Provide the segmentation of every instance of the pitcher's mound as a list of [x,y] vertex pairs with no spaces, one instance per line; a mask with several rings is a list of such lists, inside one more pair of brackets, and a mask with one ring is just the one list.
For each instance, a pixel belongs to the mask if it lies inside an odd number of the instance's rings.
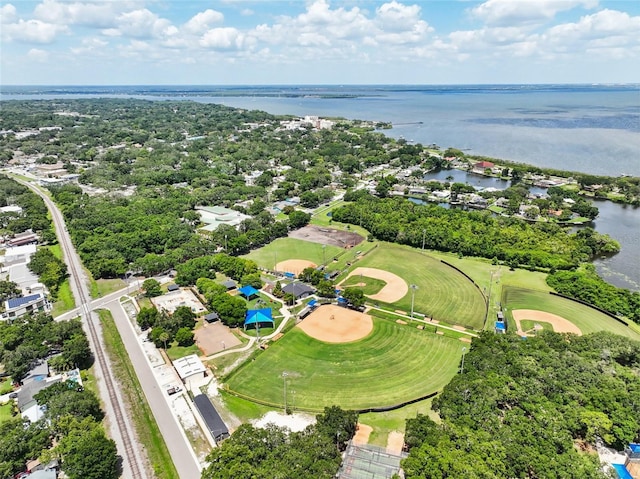
[[301,273],[305,268],[310,267],[316,268],[314,267],[318,266],[314,263],[306,260],[294,259],[287,260],[277,263],[276,268],[277,272],[286,272],[293,273],[297,275]]
[[369,315],[334,305],[325,305],[318,308],[313,312],[298,325],[306,334],[313,338],[324,342],[333,343],[342,343],[355,341],[363,338],[370,334],[373,328],[373,323],[372,319]]

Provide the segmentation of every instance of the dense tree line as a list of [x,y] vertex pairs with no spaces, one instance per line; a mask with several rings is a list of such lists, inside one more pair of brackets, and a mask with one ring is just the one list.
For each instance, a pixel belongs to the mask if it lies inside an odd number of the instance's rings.
[[92,362],[92,356],[88,341],[82,327],[80,320],[65,321],[55,322],[50,315],[39,314],[24,316],[13,320],[0,322],[0,361],[4,366],[7,373],[17,382],[21,381],[37,359],[42,359],[54,354],[49,363],[51,367],[59,371],[64,371],[78,367],[84,369],[89,367]]
[[[186,286],[195,285],[198,279],[203,278],[214,279],[217,272],[244,284],[251,284],[255,282],[256,278],[259,280],[259,276],[257,264],[254,261],[232,256],[223,253],[219,253],[214,255],[204,256],[187,261],[177,267],[176,283],[182,286]],[[261,288],[261,282],[257,287]]]
[[208,466],[202,473],[202,479],[223,479],[242,478],[269,479],[330,479],[335,477],[341,462],[341,451],[345,449],[347,442],[355,435],[357,420],[357,413],[343,410],[336,406],[325,409],[324,413],[317,416],[316,424],[309,426],[301,432],[291,432],[286,428],[270,425],[264,428],[257,428],[249,424],[243,424],[226,440],[207,457]]
[[199,291],[205,299],[210,310],[216,312],[224,324],[230,327],[237,327],[242,325],[246,317],[247,309],[247,302],[239,296],[233,296],[228,294],[226,287],[208,278],[202,277],[197,280],[196,284]]
[[194,338],[193,329],[195,325],[196,316],[188,306],[179,306],[171,315],[165,311],[159,311],[154,307],[145,307],[140,310],[137,315],[137,322],[143,331],[152,328],[148,337],[156,346],[165,348],[175,340],[181,346],[189,346],[194,344]]
[[5,176],[0,176],[0,207],[9,206],[18,206],[22,208],[22,212],[6,212],[0,213],[0,235],[6,235],[10,236],[30,230],[38,233],[44,242],[55,243],[56,238],[52,223],[48,216],[48,211],[42,199],[28,188]]
[[434,401],[434,409],[439,412],[443,423],[437,424],[424,415],[407,421],[406,440],[411,455],[403,462],[406,478],[550,478],[567,477],[604,478],[597,455],[591,452],[596,438],[618,449],[640,438],[640,378],[637,373],[640,362],[640,343],[623,337],[603,332],[580,337],[546,332],[525,341],[515,334],[500,335],[484,332],[472,343],[470,352],[466,355],[464,372],[455,377]]
[[380,199],[364,193],[357,193],[358,200],[334,210],[332,218],[337,221],[359,225],[369,230],[375,239],[420,247],[424,238],[426,248],[488,258],[494,258],[512,265],[561,269],[571,268],[606,251],[616,250],[616,244],[607,235],[599,235],[589,229],[581,230],[580,234],[570,234],[558,225],[543,223],[529,224],[521,219],[497,217],[486,211],[464,211],[456,209],[447,209],[434,205],[417,205],[401,198],[388,198]]
[[52,193],[63,212],[74,243],[84,263],[96,279],[122,276],[132,268],[148,275],[160,273],[188,260],[213,253],[222,249],[233,255],[243,254],[286,235],[290,228],[304,226],[309,220],[309,215],[303,213],[290,215],[291,220],[275,221],[272,215],[262,210],[252,218],[244,221],[238,229],[227,225],[220,226],[216,231],[206,234],[195,234],[200,217],[193,209],[199,200],[178,189],[170,188],[141,190],[130,198],[105,196],[93,197],[82,193],[79,187],[71,186],[52,188]]
[[598,276],[593,265],[586,265],[578,271],[559,271],[547,276],[546,282],[559,293],[571,297],[587,302],[613,314],[626,317],[640,324],[640,293],[616,287],[608,283]]
[[28,264],[28,268],[39,277],[40,282],[44,284],[49,290],[53,298],[57,298],[57,291],[68,275],[67,266],[64,261],[58,258],[48,249],[41,248],[33,254]]

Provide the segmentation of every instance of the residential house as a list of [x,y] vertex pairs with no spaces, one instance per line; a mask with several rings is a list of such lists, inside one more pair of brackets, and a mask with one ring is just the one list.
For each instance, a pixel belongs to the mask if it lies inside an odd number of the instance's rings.
[[5,311],[0,315],[0,319],[8,320],[18,318],[24,315],[39,311],[43,312],[48,310],[48,303],[44,295],[40,292],[27,296],[23,296],[16,298],[12,298],[5,301]]

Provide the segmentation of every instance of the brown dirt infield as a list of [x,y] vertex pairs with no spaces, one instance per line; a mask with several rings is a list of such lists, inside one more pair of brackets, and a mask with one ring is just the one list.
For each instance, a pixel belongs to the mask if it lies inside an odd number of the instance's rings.
[[349,277],[362,274],[364,276],[384,281],[386,284],[376,295],[367,295],[370,299],[377,300],[388,303],[393,303],[401,299],[407,294],[409,289],[407,283],[400,277],[390,272],[374,268],[359,267],[350,272],[343,282],[347,280]]
[[324,305],[319,307],[314,311],[297,326],[312,338],[325,342],[332,343],[342,343],[360,340],[370,334],[373,328],[373,323],[372,319],[369,315],[334,305]]
[[287,260],[277,263],[276,270],[280,272],[288,272],[293,273],[297,275],[301,273],[305,268],[310,267],[316,268],[314,267],[318,266],[314,263],[306,260],[294,259]]
[[373,430],[372,427],[364,424],[358,423],[356,433],[353,438],[353,443],[357,445],[365,445],[368,443],[370,435]]
[[512,314],[517,326],[517,333],[521,335],[525,334],[521,327],[520,320],[529,320],[550,323],[556,333],[573,333],[579,335],[583,335],[580,329],[568,320],[560,316],[550,313],[542,311],[521,309],[522,310],[513,310]]
[[327,244],[344,248],[354,247],[364,241],[364,237],[356,233],[337,229],[313,225],[309,225],[291,232],[287,236],[306,241],[323,244]]

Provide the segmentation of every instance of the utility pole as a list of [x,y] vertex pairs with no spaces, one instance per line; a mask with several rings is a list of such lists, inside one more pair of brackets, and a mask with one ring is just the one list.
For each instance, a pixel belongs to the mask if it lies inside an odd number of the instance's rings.
[[411,284],[410,287],[412,291],[411,310],[411,319],[413,319],[414,315],[414,304],[415,292],[418,288],[418,286],[414,284]]
[[287,414],[287,391],[286,386],[287,388],[286,379],[288,375],[287,371],[282,373],[283,381],[283,388],[284,402],[284,406],[285,414]]

